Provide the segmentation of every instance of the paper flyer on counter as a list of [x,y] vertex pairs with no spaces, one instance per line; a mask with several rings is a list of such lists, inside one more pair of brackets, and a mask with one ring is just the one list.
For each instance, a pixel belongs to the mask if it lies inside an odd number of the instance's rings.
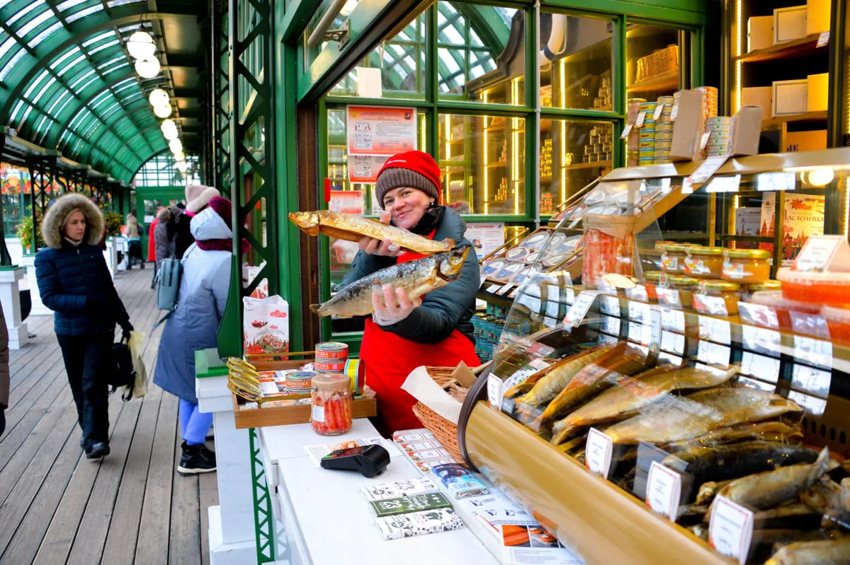
[[[393,449],[385,445],[381,437],[360,439],[358,438],[345,441],[320,445],[304,446],[304,449],[311,460],[319,468],[320,464],[322,458],[334,451],[369,445],[381,445],[388,449]],[[391,455],[395,454],[391,452]]]

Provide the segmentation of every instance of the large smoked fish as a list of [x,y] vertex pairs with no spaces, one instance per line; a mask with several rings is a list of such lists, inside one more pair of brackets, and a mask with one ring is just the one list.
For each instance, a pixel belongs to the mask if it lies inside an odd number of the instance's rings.
[[776,394],[751,388],[720,388],[700,391],[685,397],[676,398],[669,396],[641,411],[639,415],[608,427],[605,431],[615,443],[634,444],[641,442],[664,444],[691,439],[702,435],[716,428],[770,419],[789,412],[798,412],[802,410],[797,404]]
[[389,285],[395,288],[403,288],[412,301],[432,291],[443,287],[459,278],[470,247],[463,248],[399,264],[377,271],[350,284],[342,289],[328,301],[320,305],[311,305],[311,309],[321,317],[336,315],[342,317],[364,316],[373,313],[372,294],[377,293],[382,305],[384,301],[381,289],[382,285]]
[[360,216],[326,210],[306,212],[289,213],[289,219],[308,235],[316,236],[320,233],[343,240],[358,242],[363,236],[382,241],[389,240],[405,250],[428,255],[450,251],[456,245],[452,239],[446,239],[442,241],[435,241],[394,226],[384,224],[378,221]]

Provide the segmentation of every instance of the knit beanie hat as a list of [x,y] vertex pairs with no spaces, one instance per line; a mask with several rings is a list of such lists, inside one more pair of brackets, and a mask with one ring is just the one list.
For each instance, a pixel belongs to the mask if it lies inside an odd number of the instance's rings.
[[227,226],[231,226],[232,220],[232,203],[225,198],[218,196],[213,196],[209,202],[209,207],[215,211],[224,221]]
[[185,190],[186,204],[186,210],[194,214],[196,214],[208,205],[212,197],[220,195],[219,191],[213,187],[201,185],[187,185]]
[[439,167],[431,155],[421,151],[414,150],[397,154],[388,159],[379,172],[375,189],[379,204],[383,206],[384,197],[388,191],[396,188],[405,187],[415,188],[424,192],[436,201],[441,201],[440,186],[441,171]]

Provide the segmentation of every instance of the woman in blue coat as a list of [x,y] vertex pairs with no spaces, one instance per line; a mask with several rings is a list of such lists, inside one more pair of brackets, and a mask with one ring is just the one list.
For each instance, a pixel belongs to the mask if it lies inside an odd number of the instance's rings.
[[132,329],[127,312],[115,289],[99,244],[104,232],[104,220],[99,210],[91,200],[81,194],[68,194],[54,201],[45,216],[42,226],[42,236],[48,247],[39,251],[35,259],[37,283],[42,302],[54,312],[54,327],[62,352],[69,383],[78,413],[78,421],[82,431],[81,444],[89,460],[98,460],[109,454],[108,389],[108,373],[110,366],[116,323],[121,326],[124,337],[128,338]]
[[176,310],[166,323],[160,343],[154,375],[154,382],[163,389],[180,398],[180,419],[183,439],[182,454],[177,471],[184,474],[204,473],[216,470],[215,453],[205,447],[204,441],[212,423],[212,414],[199,412],[195,388],[195,351],[216,347],[218,329],[226,304],[229,288],[232,256],[231,203],[224,198],[216,196],[211,199],[207,208],[192,218],[190,229],[195,241],[186,251],[182,259],[183,269]]

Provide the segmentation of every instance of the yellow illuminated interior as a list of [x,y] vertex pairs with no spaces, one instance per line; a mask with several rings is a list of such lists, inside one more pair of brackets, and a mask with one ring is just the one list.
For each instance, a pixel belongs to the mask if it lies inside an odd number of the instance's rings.
[[[452,135],[451,128],[451,120],[450,116],[446,116],[445,121],[445,126],[446,146],[445,150],[446,154],[446,160],[451,160],[451,139]],[[450,203],[451,193],[451,179],[450,177],[447,178],[446,195],[446,204]]]
[[[520,176],[519,169],[519,122],[519,118],[512,118],[512,151],[511,174],[511,179],[513,183],[514,197],[514,213],[519,215],[519,180]],[[518,78],[511,80],[511,91],[512,101],[518,100],[518,89],[519,83]]]
[[[488,135],[486,125],[486,118],[483,118],[485,122],[483,145],[484,147],[484,170],[483,168],[484,181],[483,185],[484,189],[483,193],[484,197],[484,215],[489,213],[488,191],[489,183],[488,169],[487,165],[489,160],[488,139]],[[485,89],[483,93],[483,101],[486,105],[488,101],[488,93]]]
[[[736,23],[737,27],[735,41],[735,57],[742,55],[743,37],[744,31],[742,12],[742,0],[736,0]],[[732,111],[732,115],[739,110],[742,104],[742,62],[738,59],[735,64],[734,105]]]
[[845,188],[844,203],[845,207],[844,214],[844,235],[846,239],[850,233],[850,196],[850,177],[845,178]]
[[[562,108],[566,107],[566,91],[565,74],[566,58],[560,59],[560,82],[561,104]],[[563,157],[560,159],[561,167],[560,175],[561,189],[561,193],[560,202],[566,201],[566,161]],[[562,119],[560,123],[561,135],[561,152],[566,154],[566,121]]]

